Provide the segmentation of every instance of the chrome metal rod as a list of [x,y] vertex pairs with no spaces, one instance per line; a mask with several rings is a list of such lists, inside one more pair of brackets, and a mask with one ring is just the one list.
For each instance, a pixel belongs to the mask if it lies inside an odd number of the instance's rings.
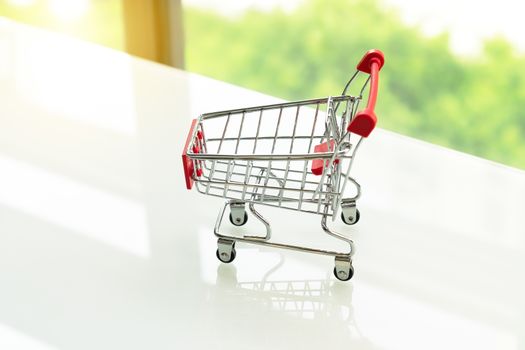
[[[216,237],[245,243],[255,244],[272,247],[316,254],[334,256],[347,256],[352,254],[353,250],[350,253],[340,252],[332,250],[327,250],[297,245],[274,242],[270,242],[269,240],[271,236],[271,227],[268,221],[259,213],[254,209],[250,208],[251,211],[257,213],[255,217],[264,224],[266,228],[266,234],[263,236],[245,236],[241,237],[237,236],[227,235],[220,233],[220,229],[226,208],[230,202],[226,202],[219,212],[214,229],[214,233]],[[337,234],[331,233],[335,237],[346,241],[353,242],[345,238],[341,238]],[[322,220],[326,221],[326,217],[324,215]]]
[[[229,113],[234,114],[238,114],[244,112],[248,113],[253,111],[283,108],[291,107],[295,107],[298,105],[306,105],[320,103],[326,103],[327,99],[326,97],[321,98],[279,103],[274,104],[262,105],[244,108],[220,111],[202,114],[200,117],[203,120],[210,119],[223,116]],[[331,97],[335,101],[352,100],[356,98],[354,96],[337,96]]]
[[[210,154],[190,153],[189,151],[188,155],[191,159],[200,160],[240,160],[257,161],[261,160],[265,161],[270,160],[302,160],[325,159],[331,159],[335,152],[324,152],[309,154],[262,154],[258,155],[248,154]],[[336,154],[337,157],[345,155],[341,151],[340,154]]]

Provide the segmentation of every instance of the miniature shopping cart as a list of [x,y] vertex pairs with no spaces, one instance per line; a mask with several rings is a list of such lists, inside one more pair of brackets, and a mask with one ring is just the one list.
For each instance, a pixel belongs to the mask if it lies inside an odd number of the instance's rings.
[[[214,230],[218,240],[217,258],[227,264],[235,259],[235,241],[250,243],[327,255],[335,257],[334,275],[341,280],[349,280],[353,275],[352,257],[354,252],[353,240],[329,228],[326,220],[330,217],[333,221],[338,217],[340,209],[342,221],[350,226],[358,222],[360,215],[355,204],[361,193],[360,184],[349,175],[353,161],[360,144],[373,130],[377,119],[374,112],[378,89],[378,74],[384,63],[384,56],[380,50],[369,50],[357,65],[357,70],[346,85],[341,95],[322,98],[229,110],[203,114],[192,122],[182,157],[187,188],[191,189],[194,183],[200,193],[225,198],[225,203],[219,213]],[[271,228],[269,223],[254,207],[258,204],[321,215],[321,228],[328,234],[349,244],[350,252],[338,252],[271,241]],[[234,236],[221,233],[220,229],[226,209],[230,209],[229,219],[234,226],[243,226],[248,220],[246,203],[255,218],[262,222],[266,228],[266,235],[255,235]],[[362,73],[369,74],[354,97],[348,93],[350,86],[355,85]],[[360,102],[367,85],[370,85],[367,107],[358,112]],[[343,198],[348,183],[352,184],[353,190],[352,196]]]

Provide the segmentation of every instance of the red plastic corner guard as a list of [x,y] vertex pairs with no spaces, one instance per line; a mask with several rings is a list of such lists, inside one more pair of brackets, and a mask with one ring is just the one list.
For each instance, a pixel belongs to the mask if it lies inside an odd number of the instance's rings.
[[375,50],[370,50],[366,53],[358,64],[357,69],[362,72],[370,74],[370,91],[367,105],[364,110],[361,111],[356,114],[349,125],[347,131],[357,134],[363,137],[368,137],[375,127],[377,121],[377,117],[374,111],[378,93],[379,73],[385,62],[384,54],[379,50],[373,49]]
[[[322,175],[323,171],[323,159],[315,159],[312,161],[312,165],[311,170],[314,175]],[[328,142],[324,142],[324,143],[319,144],[314,147],[314,152],[317,153],[329,152],[328,146]],[[331,150],[329,151],[334,151],[335,144],[334,140],[330,140],[330,146]],[[325,166],[328,166],[329,162],[330,161],[325,159]],[[337,159],[333,162],[338,163],[339,159]]]
[[182,156],[182,160],[183,166],[186,185],[187,189],[191,190],[193,185],[193,176],[195,172],[194,165],[193,161],[187,154],[189,146],[192,140],[191,137],[193,133],[194,128],[196,127],[197,119],[193,119],[186,141],[183,151]]
[[348,131],[363,137],[368,137],[374,129],[377,122],[377,117],[374,112],[366,109],[357,113],[348,127]]

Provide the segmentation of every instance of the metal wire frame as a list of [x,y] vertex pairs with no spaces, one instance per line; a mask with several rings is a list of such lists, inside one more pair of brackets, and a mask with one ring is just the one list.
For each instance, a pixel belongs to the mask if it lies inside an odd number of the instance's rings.
[[[331,216],[336,216],[341,196],[349,180],[349,174],[356,150],[361,142],[359,137],[355,145],[350,142],[350,135],[346,129],[357,109],[368,80],[364,84],[358,97],[344,95],[357,73],[351,78],[340,96],[313,99],[214,112],[201,115],[192,136],[193,143],[187,151],[187,155],[194,161],[195,168],[202,171],[202,175],[193,177],[199,192],[213,196]],[[327,163],[320,176],[313,174],[308,166],[313,159],[321,159]],[[262,130],[261,126],[270,112],[277,112],[274,130]],[[328,141],[328,151],[317,153],[312,150],[314,145]],[[303,121],[306,113],[314,116],[307,133]],[[256,131],[252,136],[245,131],[249,123]],[[292,130],[282,132],[283,125],[294,125]],[[203,136],[201,141],[195,137],[199,130]],[[356,187],[359,196],[359,185],[350,177],[351,181]],[[207,133],[213,134],[219,132],[216,136],[206,137]],[[324,119],[319,115],[324,113]]]

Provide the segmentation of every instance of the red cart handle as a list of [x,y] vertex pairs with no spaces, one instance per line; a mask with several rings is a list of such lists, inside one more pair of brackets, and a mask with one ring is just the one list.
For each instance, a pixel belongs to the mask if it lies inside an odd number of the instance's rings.
[[380,50],[375,49],[367,51],[357,66],[357,70],[370,74],[370,91],[367,106],[361,111],[356,114],[350,123],[347,129],[348,131],[359,135],[363,137],[368,137],[369,135],[375,127],[377,120],[377,118],[374,112],[377,98],[378,88],[379,72],[384,64],[384,55]]

